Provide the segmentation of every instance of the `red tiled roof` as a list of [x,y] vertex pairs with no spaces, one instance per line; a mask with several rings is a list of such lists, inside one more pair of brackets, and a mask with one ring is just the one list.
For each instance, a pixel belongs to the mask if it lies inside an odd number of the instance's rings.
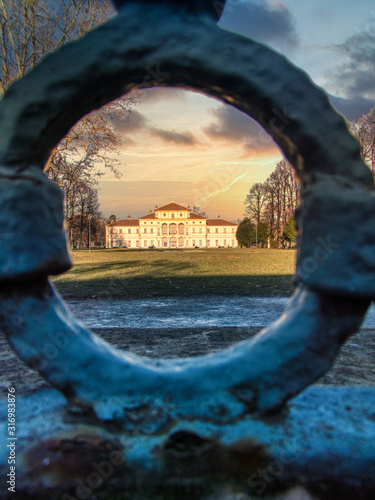
[[172,202],[164,206],[156,208],[155,211],[159,211],[176,210],[189,210],[190,212],[190,209],[181,205],[175,204],[177,203]]
[[190,214],[190,219],[202,219],[206,220],[206,217],[203,216],[199,214],[193,213]]
[[122,226],[120,227],[128,226],[139,226],[139,220],[137,219],[124,219],[120,220],[110,224],[107,224],[107,228],[108,227]]
[[237,226],[237,224],[230,222],[220,218],[216,219],[208,219],[207,222],[207,226]]
[[140,219],[155,219],[156,217],[155,218],[155,213],[151,213],[149,214],[148,214],[144,216],[140,217]]

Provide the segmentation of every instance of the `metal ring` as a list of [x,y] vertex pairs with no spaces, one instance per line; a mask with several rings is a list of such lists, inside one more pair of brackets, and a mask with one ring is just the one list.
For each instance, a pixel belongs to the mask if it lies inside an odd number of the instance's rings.
[[[361,159],[357,143],[348,132],[343,118],[333,110],[326,95],[312,83],[304,73],[293,66],[282,56],[249,39],[221,30],[209,16],[174,10],[170,5],[143,5],[141,1],[127,3],[115,18],[77,42],[70,44],[47,58],[24,78],[13,86],[0,105],[0,162],[3,172],[16,173],[15,179],[6,178],[5,192],[22,193],[27,182],[39,194],[48,183],[34,168],[42,168],[53,148],[76,122],[87,113],[135,88],[170,86],[200,91],[233,105],[258,121],[273,138],[296,169],[304,188],[310,188],[326,179],[366,192],[372,184],[371,174]],[[282,317],[254,338],[215,355],[183,360],[151,360],[116,350],[87,331],[75,320],[48,282],[46,276],[64,269],[70,264],[63,243],[54,253],[45,246],[40,250],[40,238],[34,238],[30,249],[19,250],[19,259],[13,262],[9,246],[5,246],[0,277],[8,282],[8,290],[1,294],[0,313],[2,327],[14,349],[23,360],[36,369],[72,403],[92,407],[100,419],[123,418],[125,409],[147,403],[152,413],[157,406],[160,424],[182,415],[224,422],[234,420],[248,411],[274,411],[323,374],[331,365],[342,342],[359,327],[369,303],[368,299],[354,301],[300,285]],[[36,224],[36,217],[49,217],[57,232],[62,232],[62,213],[59,195],[51,191],[46,204],[50,203],[46,216],[42,210],[29,212],[26,218],[32,226]],[[9,231],[17,231],[16,214],[10,200],[8,209],[13,211]],[[32,171],[32,180],[23,177],[21,184],[17,184],[19,174]],[[21,261],[31,262],[22,272],[18,271]],[[43,235],[49,245],[53,239],[52,232]],[[4,216],[0,221],[8,224],[9,216]],[[59,201],[49,203],[54,195]]]

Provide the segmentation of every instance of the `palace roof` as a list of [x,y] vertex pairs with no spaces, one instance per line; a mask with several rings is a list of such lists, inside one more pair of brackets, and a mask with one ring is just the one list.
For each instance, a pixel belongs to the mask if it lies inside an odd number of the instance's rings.
[[199,219],[206,220],[206,217],[203,216],[199,214],[197,214],[193,212],[194,213],[190,213],[190,219]]
[[230,222],[220,218],[216,218],[218,219],[207,219],[207,226],[237,226],[237,224]]
[[186,210],[190,211],[190,208],[179,205],[173,202],[164,206],[156,208],[155,211],[160,211],[177,210]]
[[156,218],[155,213],[150,213],[144,216],[140,217],[140,219],[154,219]]
[[123,227],[126,226],[139,226],[139,220],[137,219],[123,219],[112,223],[108,224],[108,226],[115,227],[115,226],[119,226]]

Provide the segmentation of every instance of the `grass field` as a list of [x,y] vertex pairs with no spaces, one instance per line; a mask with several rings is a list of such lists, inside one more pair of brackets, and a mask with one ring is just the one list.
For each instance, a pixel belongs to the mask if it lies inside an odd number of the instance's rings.
[[70,271],[54,280],[59,291],[66,298],[137,298],[159,296],[188,296],[212,294],[228,295],[275,296],[290,295],[294,289],[293,278],[296,254],[294,250],[244,249],[203,249],[158,251],[154,250],[137,251],[119,249],[115,250],[76,251],[72,254],[74,265]]

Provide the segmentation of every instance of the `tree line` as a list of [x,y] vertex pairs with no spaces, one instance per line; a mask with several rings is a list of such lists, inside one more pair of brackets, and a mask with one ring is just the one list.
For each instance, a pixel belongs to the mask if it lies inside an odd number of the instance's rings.
[[[119,163],[115,156],[122,139],[116,132],[116,123],[125,119],[138,101],[138,94],[134,93],[126,98],[121,98],[86,116],[75,125],[61,142],[55,147],[44,169],[46,175],[60,186],[64,195],[64,207],[68,238],[72,248],[82,248],[88,246],[89,231],[93,243],[104,243],[104,219],[99,209],[97,182],[104,170],[109,168],[116,176],[120,176],[118,169]],[[62,0],[58,2],[51,2],[47,0],[0,0],[0,96],[4,95],[12,84],[37,65],[46,54],[54,52],[67,42],[76,40],[112,16],[115,12],[109,0]]]
[[283,159],[277,163],[275,169],[265,181],[254,184],[251,188],[245,199],[246,211],[247,216],[240,224],[237,231],[237,236],[238,242],[242,245],[248,246],[252,244],[258,244],[263,247],[268,246],[276,248],[281,245],[290,247],[295,240],[294,221],[294,213],[299,203],[300,191],[300,184],[293,168],[288,162]]
[[[245,198],[246,216],[239,226],[237,232],[238,243],[245,246],[258,245],[263,247],[268,246],[275,248],[293,246],[296,236],[294,214],[299,202],[301,190],[299,181],[292,166],[283,159],[276,164],[276,168],[265,181],[254,184]],[[362,156],[364,160],[372,171],[375,179],[375,107],[356,121],[347,122],[350,131],[359,142]]]

